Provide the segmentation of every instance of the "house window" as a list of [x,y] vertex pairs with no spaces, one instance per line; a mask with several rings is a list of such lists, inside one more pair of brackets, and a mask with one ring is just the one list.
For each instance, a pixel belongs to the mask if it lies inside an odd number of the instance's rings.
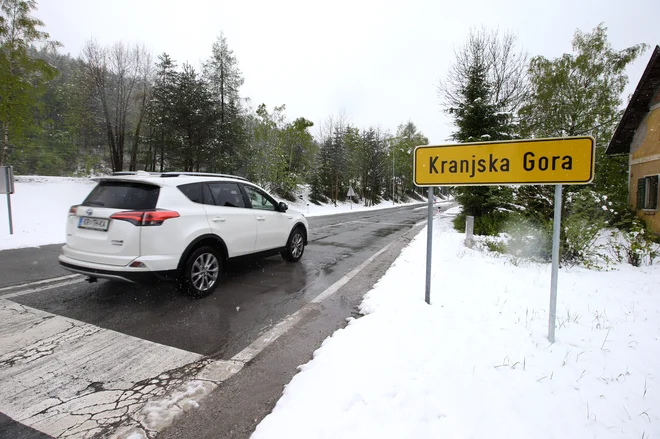
[[657,210],[658,206],[658,188],[659,176],[657,175],[644,177],[638,180],[637,197],[637,209],[639,210],[643,209],[648,210]]

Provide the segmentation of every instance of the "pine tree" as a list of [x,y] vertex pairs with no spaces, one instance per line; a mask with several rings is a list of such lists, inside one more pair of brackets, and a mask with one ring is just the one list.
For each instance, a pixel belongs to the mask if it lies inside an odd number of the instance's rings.
[[[401,186],[403,193],[414,190],[413,179],[413,155],[415,147],[428,144],[428,138],[420,132],[411,120],[398,126],[396,135],[391,140],[391,151],[394,155],[394,160],[390,160],[389,166],[394,166],[394,172],[390,169],[390,175],[394,175]],[[392,187],[391,182],[386,188],[391,191]]]
[[235,160],[241,156],[238,149],[245,144],[246,137],[244,123],[241,111],[241,103],[239,91],[244,81],[242,74],[238,67],[238,61],[233,51],[229,48],[226,38],[221,32],[212,48],[212,55],[204,65],[204,77],[208,83],[210,92],[213,97],[215,110],[218,115],[215,138],[216,152],[214,162],[214,167],[223,172],[232,172],[242,165]]
[[[457,106],[449,109],[449,113],[453,115],[455,123],[458,129],[452,136],[455,141],[465,142],[507,140],[514,137],[513,126],[510,122],[509,115],[500,111],[497,104],[493,102],[491,85],[487,80],[487,67],[481,58],[475,57],[468,71],[467,81],[460,91],[461,100]],[[457,188],[457,200],[463,207],[459,222],[459,228],[463,228],[464,216],[471,216],[475,217],[475,233],[482,234],[493,234],[499,232],[498,217],[497,210],[506,207],[511,200],[511,189],[504,186],[469,186]]]
[[365,186],[365,204],[370,205],[377,204],[380,200],[381,194],[384,188],[390,186],[385,184],[387,180],[385,177],[387,167],[385,162],[389,162],[386,151],[388,140],[379,130],[372,127],[362,132],[362,173]]
[[162,172],[165,168],[166,155],[171,153],[174,146],[174,126],[176,114],[175,109],[177,89],[177,84],[180,76],[176,70],[176,64],[166,52],[158,56],[158,62],[156,66],[156,76],[151,98],[147,110],[147,123],[150,128],[149,143],[146,160],[146,169],[152,171],[158,170]]
[[173,125],[175,129],[175,152],[174,163],[178,164],[177,168],[181,168],[185,171],[193,171],[197,172],[209,170],[208,165],[214,158],[215,152],[211,145],[213,137],[213,126],[217,116],[214,110],[214,102],[205,82],[198,75],[192,66],[186,63],[178,77],[175,98]]
[[312,176],[311,183],[310,200],[317,203],[324,202],[331,196],[332,188],[331,189],[332,182],[331,155],[332,143],[332,139],[330,136],[326,136],[322,141],[315,162],[315,168]]

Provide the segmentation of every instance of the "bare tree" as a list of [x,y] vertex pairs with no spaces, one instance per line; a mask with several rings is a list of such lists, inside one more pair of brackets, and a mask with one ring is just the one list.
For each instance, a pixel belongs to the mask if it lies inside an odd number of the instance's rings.
[[137,120],[133,138],[133,143],[130,156],[129,171],[137,171],[137,162],[138,150],[141,137],[141,127],[145,116],[148,103],[151,95],[153,82],[153,68],[152,57],[143,46],[136,48],[136,61],[138,69],[138,82],[137,86],[135,108]]
[[522,50],[517,50],[515,36],[508,32],[500,36],[499,31],[490,31],[482,28],[471,31],[464,45],[455,50],[455,59],[445,80],[440,82],[438,89],[438,94],[442,102],[443,107],[447,110],[458,107],[462,99],[461,92],[466,85],[470,70],[476,63],[485,63],[487,74],[487,82],[490,86],[491,104],[495,105],[503,112],[516,113],[529,95],[529,86],[527,77],[528,59],[527,53]]
[[135,86],[139,78],[140,63],[138,62],[143,51],[137,47],[127,47],[122,42],[117,43],[110,48],[101,47],[95,40],[89,40],[83,48],[82,59],[86,79],[94,84],[97,96],[101,105],[103,123],[107,134],[113,172],[123,170],[124,154],[129,110]]

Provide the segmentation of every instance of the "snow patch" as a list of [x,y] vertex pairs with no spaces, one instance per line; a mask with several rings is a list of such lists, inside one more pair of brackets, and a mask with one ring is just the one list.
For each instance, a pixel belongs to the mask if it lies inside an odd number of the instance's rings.
[[174,420],[183,413],[195,408],[199,407],[199,401],[217,387],[217,384],[206,381],[193,380],[188,382],[183,386],[164,398],[150,401],[145,405],[138,418],[141,424],[150,430],[158,432],[171,425]]
[[[0,250],[65,243],[67,215],[70,207],[81,203],[97,183],[88,178],[33,176],[16,176],[15,192],[11,197],[14,234],[9,234],[8,212],[4,196],[0,197]],[[308,217],[371,210],[384,209],[404,205],[385,201],[375,206],[365,207],[362,203],[338,202],[336,206],[332,204],[317,205],[309,201],[309,185],[300,186],[297,202],[287,202],[291,209],[301,212]],[[422,202],[409,201],[410,205]]]
[[464,235],[453,230],[449,219],[436,217],[433,232],[433,253],[431,306],[424,303],[426,231],[421,231],[365,297],[360,309],[363,317],[349,320],[347,327],[328,337],[287,386],[273,411],[257,426],[252,438],[402,438],[480,437],[497,438],[646,438],[660,435],[660,374],[660,302],[658,298],[660,266],[634,267],[620,263],[613,272],[592,271],[578,267],[560,269],[558,291],[556,344],[547,340],[548,309],[550,286],[550,265],[532,263],[515,266],[508,259],[464,247]]

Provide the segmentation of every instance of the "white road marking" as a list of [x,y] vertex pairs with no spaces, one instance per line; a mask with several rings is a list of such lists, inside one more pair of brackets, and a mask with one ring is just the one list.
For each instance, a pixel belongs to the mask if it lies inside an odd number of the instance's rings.
[[408,223],[392,223],[377,221],[356,221],[359,223],[370,224],[381,225],[400,226],[410,226],[410,224]]
[[[74,284],[86,280],[81,278],[8,294],[0,298],[0,392],[4,397],[0,402],[0,411],[16,420],[52,436],[87,437],[101,433],[112,438],[124,439],[135,434],[147,438],[145,430],[158,432],[170,425],[186,408],[194,405],[223,382],[237,373],[268,346],[300,322],[306,313],[336,292],[376,259],[394,245],[394,240],[333,284],[300,309],[279,322],[228,361],[204,359],[201,355],[158,344],[11,302],[4,299]],[[177,368],[185,371],[173,382],[172,371]],[[113,432],[111,426],[120,423],[121,427]],[[426,223],[422,220],[412,228]]]
[[273,327],[254,341],[240,352],[230,359],[235,362],[246,363],[250,361],[267,347],[293,327],[299,322],[304,314],[308,310],[309,306],[308,304],[294,313],[288,316],[279,322]]
[[393,241],[373,255],[353,270],[332,285],[323,292],[310,301],[310,303],[319,303],[338,291],[339,289],[347,283],[375,259],[390,248],[397,241]]
[[[297,311],[283,319],[228,361],[224,360],[210,362],[196,377],[191,377],[188,384],[193,386],[198,385],[197,380],[204,380],[204,383],[211,383],[202,394],[198,395],[195,402],[200,400],[223,382],[242,370],[245,365],[270,345],[300,322],[306,313],[312,310],[316,305],[334,294],[378,257],[392,247],[397,241],[393,241],[377,252],[353,270],[337,281]],[[125,425],[114,434],[112,439],[126,439],[133,433],[135,437],[148,438],[145,429],[158,432],[170,425],[175,417],[179,415],[179,411],[164,413],[160,410],[157,417],[158,422],[148,423],[141,421],[141,425]],[[176,396],[169,395],[159,401],[152,401],[153,407],[168,406],[172,400],[177,400]],[[146,419],[151,416],[150,407],[145,407],[138,419]],[[411,230],[427,222],[423,221],[416,224]],[[184,391],[179,389],[179,393]]]
[[53,284],[25,290],[18,291],[13,293],[3,294],[5,295],[0,294],[0,298],[4,299],[8,299],[30,294],[37,292],[45,291],[62,287],[75,284],[86,281],[87,279],[80,277],[67,281]]
[[19,285],[15,285],[7,287],[0,288],[0,292],[29,287],[31,286],[44,284],[47,283],[51,283],[74,278],[82,276],[78,274],[68,275],[59,277],[51,278],[38,281],[31,282]]
[[112,424],[140,411],[149,398],[159,397],[166,393],[173,377],[171,371],[167,377],[161,374],[201,361],[201,355],[166,346],[18,304],[4,299],[0,300],[0,412],[28,426],[55,437],[90,437],[111,428]]

